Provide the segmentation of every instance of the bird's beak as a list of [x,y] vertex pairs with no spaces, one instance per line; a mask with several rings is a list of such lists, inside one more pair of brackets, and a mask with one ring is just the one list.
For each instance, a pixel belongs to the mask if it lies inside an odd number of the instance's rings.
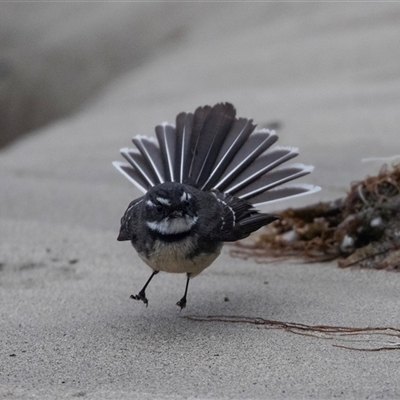
[[172,212],[171,215],[174,218],[179,218],[183,216],[183,212],[178,210],[176,210]]

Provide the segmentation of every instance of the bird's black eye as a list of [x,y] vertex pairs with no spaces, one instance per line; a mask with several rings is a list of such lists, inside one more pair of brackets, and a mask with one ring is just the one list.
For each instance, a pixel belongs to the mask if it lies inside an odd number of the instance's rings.
[[155,208],[157,213],[160,213],[158,214],[162,213],[163,209],[162,205],[158,204]]

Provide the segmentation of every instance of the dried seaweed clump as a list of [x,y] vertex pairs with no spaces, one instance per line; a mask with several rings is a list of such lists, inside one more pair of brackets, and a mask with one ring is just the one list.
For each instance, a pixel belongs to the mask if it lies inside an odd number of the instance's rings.
[[264,228],[257,241],[251,244],[239,243],[231,253],[237,256],[250,256],[262,258],[299,256],[307,260],[322,261],[337,259],[340,267],[346,267],[355,265],[368,268],[400,270],[400,163],[390,168],[384,165],[377,176],[369,176],[362,181],[353,183],[346,198],[330,202],[324,202],[298,209],[289,208],[280,213],[280,219]]

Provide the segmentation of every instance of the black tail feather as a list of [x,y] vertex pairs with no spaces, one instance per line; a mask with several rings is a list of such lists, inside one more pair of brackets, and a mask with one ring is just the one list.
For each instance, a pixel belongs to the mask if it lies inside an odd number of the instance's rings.
[[[241,190],[234,193],[234,195],[243,199],[246,199],[250,201],[251,198],[257,195],[281,185],[290,181],[301,177],[311,172],[309,168],[308,170],[302,165],[295,165],[291,166],[288,166],[275,171],[272,171],[264,175],[257,180],[251,183]],[[229,190],[226,192],[230,193]]]
[[214,187],[220,191],[224,191],[232,181],[254,161],[261,154],[277,141],[277,136],[270,131],[254,132],[239,150],[225,171],[220,180]]
[[193,129],[194,115],[191,113],[180,113],[176,118],[176,135],[175,167],[175,171],[179,171],[178,176],[178,182],[182,183],[188,180],[188,173],[191,160],[191,155],[189,147],[191,140]]
[[191,170],[188,178],[193,181],[196,187],[201,187],[208,178],[212,170],[220,148],[229,132],[234,121],[236,112],[234,108],[231,104],[217,104],[208,113],[200,132],[198,143],[196,147]]
[[239,190],[245,187],[256,180],[260,177],[287,161],[297,156],[298,154],[297,149],[287,148],[278,148],[263,154],[252,162],[249,166],[241,171],[225,190],[226,191],[232,194],[239,192]]
[[192,179],[193,175],[193,169],[195,160],[198,154],[198,148],[200,144],[201,137],[200,136],[202,128],[206,119],[212,108],[213,107],[207,106],[202,107],[198,107],[195,111],[193,121],[193,127],[189,145],[186,156],[188,160],[190,160],[187,172],[187,176],[185,181],[183,182],[188,184],[195,185],[195,180]]
[[250,135],[255,129],[255,125],[252,124],[252,120],[241,118],[235,120],[231,129],[227,135],[219,151],[215,165],[209,177],[205,183],[201,188],[203,190],[207,190],[212,188],[216,185],[236,154],[248,139]]

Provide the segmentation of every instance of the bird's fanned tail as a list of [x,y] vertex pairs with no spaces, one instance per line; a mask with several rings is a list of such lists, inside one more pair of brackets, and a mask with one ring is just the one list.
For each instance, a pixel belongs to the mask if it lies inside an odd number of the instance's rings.
[[230,103],[221,103],[214,106],[199,107],[194,113],[180,113],[176,118],[176,126],[165,123],[156,127],[156,139],[143,136],[136,136],[132,140],[137,149],[121,148],[121,153],[127,162],[113,162],[114,166],[140,190],[144,193],[151,187],[164,182],[178,182],[191,185],[205,191],[210,190],[217,190],[245,200],[255,205],[262,204],[284,198],[316,192],[319,188],[311,185],[301,184],[290,186],[280,186],[288,182],[310,173],[313,168],[302,164],[281,165],[298,155],[298,150],[294,148],[278,147],[271,147],[278,139],[274,131],[266,129],[257,129],[250,119],[235,117],[237,111]]

